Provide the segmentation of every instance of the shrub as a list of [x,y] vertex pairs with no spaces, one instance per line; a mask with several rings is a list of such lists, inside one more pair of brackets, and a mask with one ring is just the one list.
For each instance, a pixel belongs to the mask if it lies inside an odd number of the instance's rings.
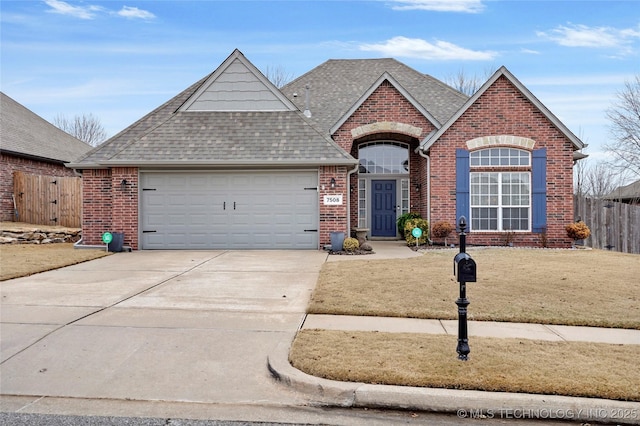
[[548,240],[547,227],[545,226],[543,226],[541,231],[539,234],[539,239],[540,243],[543,248],[547,248],[548,246]]
[[445,240],[454,229],[453,225],[445,221],[438,221],[433,226],[432,233],[433,237],[440,238],[445,238]]
[[421,217],[420,213],[414,212],[408,212],[398,217],[397,222],[397,226],[398,232],[402,238],[405,238],[405,226],[407,221],[411,219],[420,219]]
[[356,251],[359,247],[359,243],[357,239],[355,238],[351,238],[351,237],[345,239],[343,245],[344,250],[351,253]]
[[408,245],[416,245],[416,238],[412,236],[412,231],[415,227],[422,229],[422,236],[418,239],[417,243],[418,245],[427,243],[429,239],[429,224],[426,219],[418,218],[406,220],[404,231],[405,239]]
[[579,240],[588,238],[590,235],[590,230],[586,223],[580,221],[580,222],[573,223],[566,226],[566,230],[568,237],[574,240]]

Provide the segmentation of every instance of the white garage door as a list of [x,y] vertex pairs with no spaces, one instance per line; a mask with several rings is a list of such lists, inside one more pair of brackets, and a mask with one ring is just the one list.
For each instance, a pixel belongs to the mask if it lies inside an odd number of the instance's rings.
[[141,201],[141,232],[143,249],[318,249],[318,172],[195,173],[143,172],[140,177]]

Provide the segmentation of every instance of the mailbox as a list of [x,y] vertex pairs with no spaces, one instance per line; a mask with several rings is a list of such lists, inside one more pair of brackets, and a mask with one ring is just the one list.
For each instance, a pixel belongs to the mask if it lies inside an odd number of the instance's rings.
[[457,282],[476,282],[476,264],[474,260],[466,253],[458,253],[454,259],[454,273],[457,277]]

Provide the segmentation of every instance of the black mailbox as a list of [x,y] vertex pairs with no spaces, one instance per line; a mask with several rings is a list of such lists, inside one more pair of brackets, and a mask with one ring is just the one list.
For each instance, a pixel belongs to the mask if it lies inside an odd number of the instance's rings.
[[474,260],[466,253],[458,253],[454,259],[454,273],[457,277],[458,282],[476,282],[476,264]]

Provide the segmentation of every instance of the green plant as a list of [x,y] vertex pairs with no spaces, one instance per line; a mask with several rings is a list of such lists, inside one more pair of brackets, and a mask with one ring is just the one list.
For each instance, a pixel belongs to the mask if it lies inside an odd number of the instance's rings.
[[409,213],[405,213],[399,217],[398,216],[397,222],[397,226],[398,232],[402,238],[405,238],[405,225],[408,220],[413,219],[420,219],[421,217],[420,213],[414,212],[407,212]]
[[568,237],[574,240],[579,240],[588,238],[590,235],[590,230],[586,223],[580,221],[568,225],[565,227]]
[[355,238],[351,238],[351,237],[345,239],[343,245],[344,250],[351,253],[355,252],[359,247],[359,243],[357,239]]
[[415,228],[420,228],[422,231],[422,236],[417,239],[417,245],[426,244],[429,240],[429,223],[426,219],[418,218],[406,220],[404,231],[405,239],[408,245],[416,245],[416,238],[412,234],[412,230]]

